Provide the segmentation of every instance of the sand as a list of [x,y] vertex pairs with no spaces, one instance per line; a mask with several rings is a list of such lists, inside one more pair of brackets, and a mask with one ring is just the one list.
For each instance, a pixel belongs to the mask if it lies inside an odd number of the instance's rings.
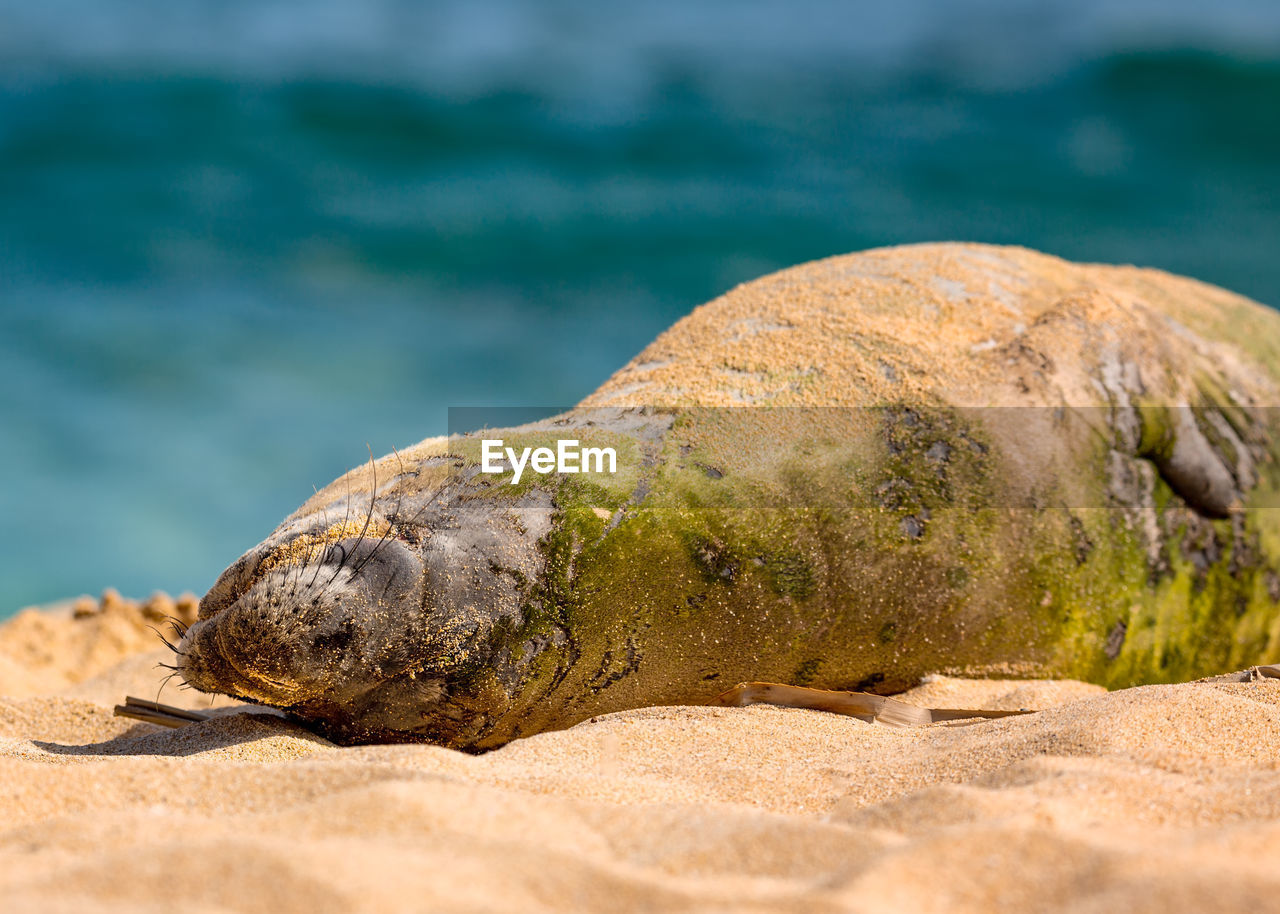
[[[1086,683],[973,681],[935,677],[904,697],[927,706],[1043,707],[1040,714],[899,730],[815,711],[772,708],[655,708],[610,715],[474,756],[425,745],[337,748],[279,716],[223,706],[212,719],[173,730],[113,717],[110,707],[128,693],[155,698],[165,654],[140,606],[124,602],[105,610],[25,615],[0,626],[0,794],[0,888],[4,911],[780,911],[1133,911],[1280,910],[1280,680],[1152,686],[1108,693]],[[208,698],[168,686],[162,701],[204,708]]]

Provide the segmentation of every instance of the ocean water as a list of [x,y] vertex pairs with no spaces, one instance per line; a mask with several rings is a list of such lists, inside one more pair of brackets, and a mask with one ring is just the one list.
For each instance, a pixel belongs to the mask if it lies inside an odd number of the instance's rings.
[[0,1],[0,590],[0,617],[20,606],[114,586],[139,597],[156,588],[199,591],[310,493],[361,460],[445,431],[448,406],[575,403],[685,311],[737,283],[796,262],[872,246],[948,238],[1024,244],[1076,259],[1133,262],[1184,272],[1280,306],[1280,5],[1273,2],[948,2],[652,2],[625,8],[582,2],[286,2]]

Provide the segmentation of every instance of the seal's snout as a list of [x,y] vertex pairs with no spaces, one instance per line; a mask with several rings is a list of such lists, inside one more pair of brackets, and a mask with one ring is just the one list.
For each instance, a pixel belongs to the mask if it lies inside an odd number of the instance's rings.
[[413,662],[404,634],[421,605],[424,573],[421,557],[388,520],[371,517],[358,524],[348,523],[283,535],[256,548],[227,570],[201,602],[200,617],[179,643],[178,669],[187,683],[201,691],[220,692],[282,707],[292,707],[312,702],[349,701],[382,680],[402,674]]

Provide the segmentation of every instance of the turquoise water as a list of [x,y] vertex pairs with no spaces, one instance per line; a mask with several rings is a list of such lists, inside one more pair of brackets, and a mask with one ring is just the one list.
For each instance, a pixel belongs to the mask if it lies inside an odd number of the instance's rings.
[[1152,264],[1228,286],[1274,306],[1280,296],[1280,4],[1238,0],[1212,9],[1189,3],[906,3],[872,11],[847,2],[654,4],[622,14],[581,3],[314,3],[303,18],[285,3],[0,3],[0,563],[0,612],[110,585],[140,596],[155,588],[199,591],[311,492],[360,460],[444,431],[448,406],[576,402],[680,315],[735,283],[796,262],[871,246],[945,238],[1021,243],[1073,258]]

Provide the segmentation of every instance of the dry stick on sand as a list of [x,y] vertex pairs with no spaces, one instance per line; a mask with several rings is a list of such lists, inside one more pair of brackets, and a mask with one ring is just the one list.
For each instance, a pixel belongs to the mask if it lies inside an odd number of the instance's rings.
[[[757,703],[830,712],[897,727],[921,726],[944,721],[979,720],[1035,713],[1035,710],[949,709],[934,709],[918,707],[893,698],[860,692],[822,690],[764,682],[751,682],[740,684],[716,697],[711,703],[726,706],[743,707]],[[128,695],[124,705],[115,705],[114,716],[131,718],[173,728],[209,719],[211,715],[202,712],[187,710]],[[1238,672],[1205,679],[1200,682],[1249,682],[1269,678],[1280,678],[1280,665],[1263,665]]]
[[211,716],[202,712],[187,710],[132,696],[127,696],[124,705],[115,705],[113,714],[118,717],[125,717],[174,728],[184,726],[189,723],[206,720]]

